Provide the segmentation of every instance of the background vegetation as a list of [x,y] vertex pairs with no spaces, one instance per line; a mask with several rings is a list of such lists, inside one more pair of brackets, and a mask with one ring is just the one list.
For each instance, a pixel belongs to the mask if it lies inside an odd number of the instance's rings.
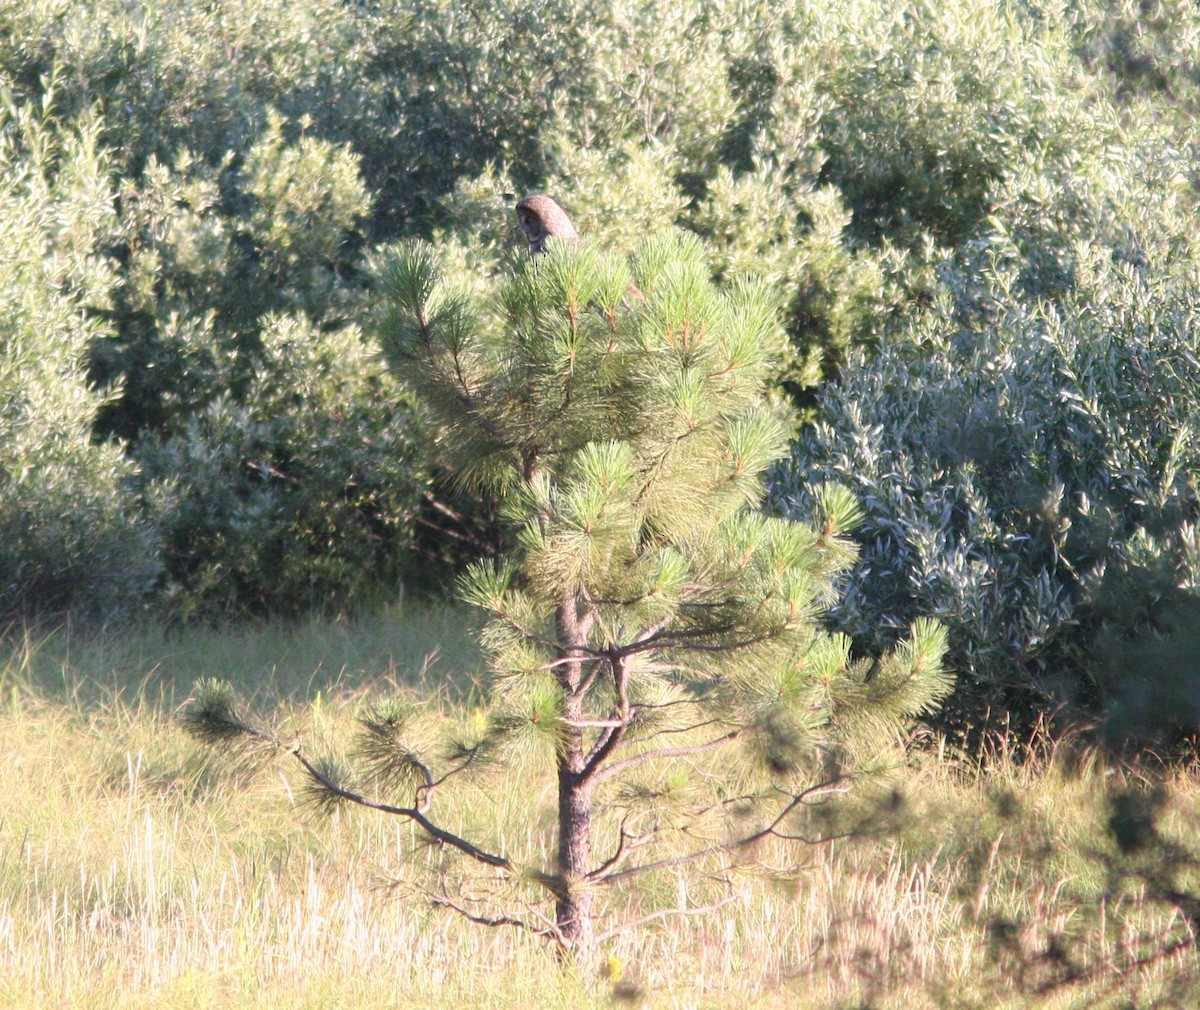
[[[0,824],[0,1002],[153,1005],[166,997],[234,1006],[242,983],[280,1004],[383,1001],[448,982],[453,965],[393,976],[395,936],[434,952],[447,936],[418,915],[367,939],[362,911],[391,840],[355,822],[293,832],[286,786],[203,767],[164,731],[178,676],[239,676],[335,741],[351,711],[324,709],[331,683],[350,694],[400,672],[381,657],[402,647],[374,619],[416,637],[422,624],[369,616],[404,593],[444,594],[467,561],[500,547],[491,504],[452,485],[424,405],[360,329],[375,303],[368,257],[402,238],[432,239],[447,274],[485,294],[505,261],[523,254],[511,203],[527,191],[554,193],[598,247],[620,254],[671,226],[697,233],[718,286],[756,275],[777,289],[789,340],[772,392],[794,415],[791,459],[772,471],[768,508],[810,520],[819,482],[848,486],[866,516],[830,622],[865,659],[883,655],[918,616],[944,625],[959,686],[936,727],[955,742],[901,771],[899,794],[929,798],[913,819],[884,819],[883,842],[814,849],[814,875],[758,896],[734,917],[656,935],[647,951],[614,953],[671,1005],[799,1005],[836,1005],[1194,1005],[1193,966],[1156,955],[1195,925],[1191,772],[1150,773],[1032,749],[1022,766],[993,751],[996,729],[1098,725],[1107,743],[1191,755],[1200,718],[1197,487],[1200,424],[1197,243],[1200,15],[1188,0],[680,0],[619,3],[417,0],[0,0],[0,622],[14,630],[0,733],[15,808]],[[588,1005],[571,980],[527,971],[529,949],[453,935],[513,962],[504,981],[469,975],[461,1000]],[[380,956],[310,980],[294,953],[329,955],[338,942],[310,927],[321,915]],[[358,621],[205,632],[229,618],[313,615]],[[68,637],[72,657],[26,646],[20,629],[66,625],[89,633]],[[456,654],[434,668],[437,684],[472,665],[449,628],[433,640]],[[336,661],[298,628],[369,649]],[[470,684],[444,702],[458,721],[474,711]],[[967,837],[943,810],[965,811],[988,831]],[[200,826],[221,819],[248,832],[227,843]],[[764,964],[760,991],[734,985],[747,963]],[[219,978],[191,969],[207,952],[232,968]],[[1106,963],[1104,983],[1065,967]],[[958,744],[993,770],[976,779]],[[115,652],[106,628],[144,653]],[[686,988],[697,977],[716,979],[708,996]]]
[[[0,116],[10,250],[4,268],[10,382],[30,404],[6,422],[5,543],[0,611],[9,618],[110,619],[142,610],[160,619],[336,611],[395,596],[401,584],[440,592],[465,560],[496,549],[487,505],[440,481],[445,470],[415,402],[361,341],[357,323],[373,301],[364,256],[401,236],[434,238],[450,272],[481,286],[517,251],[511,198],[533,189],[555,193],[600,247],[626,253],[643,234],[678,225],[704,237],[712,276],[723,284],[750,273],[778,287],[791,341],[774,381],[800,418],[794,463],[777,472],[776,504],[805,518],[811,480],[833,476],[857,489],[869,513],[862,558],[839,622],[865,654],[877,652],[918,613],[947,621],[966,708],[1038,711],[1068,702],[1092,717],[1119,703],[1093,645],[1171,629],[1155,601],[1191,591],[1193,492],[1196,125],[1200,20],[1188,4],[1085,0],[1068,3],[642,3],[617,7],[511,0],[468,11],[434,0],[368,3],[6,2],[0,6]],[[1145,585],[1131,607],[1111,600],[1132,570]]]

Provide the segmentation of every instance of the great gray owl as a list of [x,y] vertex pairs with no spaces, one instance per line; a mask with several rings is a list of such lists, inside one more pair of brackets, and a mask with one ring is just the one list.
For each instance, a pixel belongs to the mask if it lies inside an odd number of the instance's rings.
[[516,212],[521,228],[529,242],[530,252],[534,254],[542,253],[545,249],[547,238],[558,238],[569,241],[579,240],[579,234],[565,211],[552,197],[538,194],[526,197],[516,204]]

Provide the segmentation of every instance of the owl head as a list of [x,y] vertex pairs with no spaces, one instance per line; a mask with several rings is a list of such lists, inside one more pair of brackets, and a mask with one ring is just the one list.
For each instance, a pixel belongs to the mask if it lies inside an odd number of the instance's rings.
[[579,235],[568,215],[558,203],[550,197],[538,194],[526,197],[516,204],[516,212],[519,224],[529,243],[531,253],[538,254],[545,250],[546,239],[559,238],[568,241],[577,241]]

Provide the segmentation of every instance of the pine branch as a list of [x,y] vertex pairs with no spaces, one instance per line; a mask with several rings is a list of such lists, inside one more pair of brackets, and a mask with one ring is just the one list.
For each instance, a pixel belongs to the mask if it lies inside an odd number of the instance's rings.
[[276,749],[281,745],[276,737],[241,718],[237,711],[232,687],[229,683],[213,678],[198,681],[194,689],[191,703],[180,715],[181,722],[186,732],[208,745],[228,745],[246,737]]
[[[432,792],[449,779],[469,769],[480,757],[482,751],[479,746],[466,747],[460,744],[455,746],[454,750],[462,757],[458,766],[450,769],[434,780],[426,788],[426,797],[431,796]],[[421,810],[428,809],[429,799],[427,797],[420,805]]]
[[486,851],[431,822],[420,809],[409,807],[400,807],[371,800],[341,786],[305,757],[297,743],[291,750],[294,757],[301,763],[312,779],[333,796],[366,808],[410,819],[436,841],[454,848],[481,863],[515,873],[515,868],[509,859]]
[[515,440],[506,435],[501,427],[494,421],[484,414],[476,399],[465,386],[466,380],[462,377],[463,389],[456,393],[456,400],[462,407],[467,418],[495,440],[497,447],[502,448],[510,448],[518,444]]
[[775,639],[787,628],[778,628],[748,637],[719,643],[708,643],[696,640],[701,637],[711,638],[729,634],[741,626],[732,624],[710,629],[686,628],[668,631],[664,630],[628,646],[621,647],[621,654],[630,655],[658,649],[676,649],[684,651],[715,653],[735,651]]
[[464,908],[453,901],[447,896],[428,895],[428,900],[433,907],[447,908],[457,913],[472,923],[492,927],[510,926],[528,932],[537,937],[549,937],[561,941],[554,930],[545,928],[541,929],[532,927],[524,921],[515,917],[503,916],[492,918],[475,914]]
[[654,760],[690,756],[713,750],[736,739],[743,731],[739,729],[700,744],[669,748],[661,748],[641,753],[614,763],[596,773],[595,780],[597,784]]
[[178,716],[184,731],[209,747],[217,749],[228,767],[238,773],[255,773],[268,763],[283,745],[270,730],[258,727],[241,717],[237,710],[233,688],[229,683],[215,678],[205,678],[196,683],[191,698]]
[[404,714],[395,710],[383,711],[378,707],[374,713],[360,717],[361,739],[354,756],[365,768],[368,781],[376,788],[381,787],[398,792],[408,787],[412,787],[415,804],[423,811],[428,809],[435,783],[431,770],[415,751],[401,741],[399,734],[403,726]]
[[[551,639],[530,628],[503,608],[497,607],[492,610],[496,617],[503,621],[511,628],[529,640],[543,646],[552,651],[561,653],[567,650],[557,639]],[[544,665],[547,670],[581,661],[582,657],[574,656],[559,656],[561,657]],[[603,651],[580,645],[570,647],[592,657],[602,657]]]
[[659,621],[645,629],[635,636],[631,644],[636,646],[652,639],[656,636],[664,632],[674,618],[674,615],[667,615]]
[[578,719],[576,720],[564,718],[561,721],[563,725],[575,728],[590,728],[613,729],[620,727],[624,724],[618,719]]
[[617,721],[598,740],[587,757],[578,778],[581,783],[594,778],[601,766],[621,742],[630,722],[632,711],[628,694],[629,665],[625,657],[610,657],[609,665],[613,673],[614,688],[618,699]]
[[493,916],[484,915],[470,910],[460,902],[465,901],[478,906],[487,903],[498,905],[503,903],[495,897],[488,899],[468,895],[461,899],[455,899],[443,889],[436,892],[415,884],[410,889],[412,894],[418,895],[434,907],[446,908],[457,913],[473,923],[490,927],[510,926],[527,931],[532,936],[552,940],[561,947],[566,948],[561,934],[556,924],[527,902],[523,902],[527,915],[523,918],[503,913]]
[[775,836],[791,840],[800,840],[810,844],[821,844],[834,839],[826,838],[812,840],[780,834],[778,826],[798,807],[810,799],[833,792],[843,792],[848,787],[838,786],[847,776],[837,776],[793,795],[770,824],[738,840],[711,846],[676,857],[671,857],[610,873],[595,880],[597,884],[610,885],[655,871],[686,865],[716,854],[730,854],[753,846],[767,837]]
[[613,854],[594,870],[588,873],[585,879],[590,880],[595,880],[602,877],[628,853],[650,842],[658,832],[658,827],[642,835],[632,835],[626,829],[631,815],[627,814],[623,819],[619,831],[619,836],[617,846]]
[[[708,726],[712,726],[716,724],[727,724],[727,720],[715,718],[708,719],[685,726],[669,727],[658,729],[650,733],[626,740],[625,744],[644,743],[661,736],[691,733]],[[687,698],[659,705],[646,703],[639,704],[635,708],[635,712],[640,713],[648,710],[661,709],[683,705],[694,706],[698,705],[698,699],[692,698]]]

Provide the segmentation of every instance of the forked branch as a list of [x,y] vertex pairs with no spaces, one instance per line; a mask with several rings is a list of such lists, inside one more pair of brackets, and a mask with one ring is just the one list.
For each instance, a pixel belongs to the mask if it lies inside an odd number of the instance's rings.
[[801,836],[780,832],[779,827],[791,813],[808,800],[832,792],[844,791],[847,787],[841,785],[847,776],[839,776],[817,784],[791,796],[789,800],[768,825],[739,839],[710,846],[676,857],[670,857],[612,872],[594,878],[597,884],[610,885],[652,872],[693,863],[710,856],[725,853],[733,853],[752,847],[767,837],[776,837],[789,841],[802,841],[808,844],[821,844],[833,838],[808,839]]
[[432,822],[422,811],[414,807],[400,807],[372,800],[344,787],[332,779],[306,758],[297,743],[290,751],[301,764],[312,779],[333,796],[366,808],[406,818],[414,822],[433,839],[442,844],[448,845],[481,863],[511,872],[515,869],[509,858],[488,852]]
[[612,855],[603,862],[600,866],[588,873],[586,879],[595,880],[602,877],[610,870],[629,852],[650,842],[657,832],[657,827],[641,835],[634,835],[627,831],[629,814],[622,821],[619,831],[619,836],[616,848]]
[[450,909],[474,924],[495,927],[509,926],[526,931],[535,936],[558,940],[555,930],[548,928],[534,928],[524,921],[515,917],[505,916],[489,917],[476,914],[463,907],[444,895],[432,895],[428,895],[430,904],[436,907]]
[[638,927],[657,920],[670,917],[690,917],[710,914],[744,897],[745,892],[741,891],[716,902],[704,906],[686,907],[675,907],[656,911],[628,921],[597,934],[597,942],[603,942],[626,930]]
[[671,748],[661,748],[643,752],[615,762],[596,772],[595,781],[599,783],[649,762],[662,759],[691,756],[713,750],[737,738],[742,730],[733,730],[721,736],[702,743]]

